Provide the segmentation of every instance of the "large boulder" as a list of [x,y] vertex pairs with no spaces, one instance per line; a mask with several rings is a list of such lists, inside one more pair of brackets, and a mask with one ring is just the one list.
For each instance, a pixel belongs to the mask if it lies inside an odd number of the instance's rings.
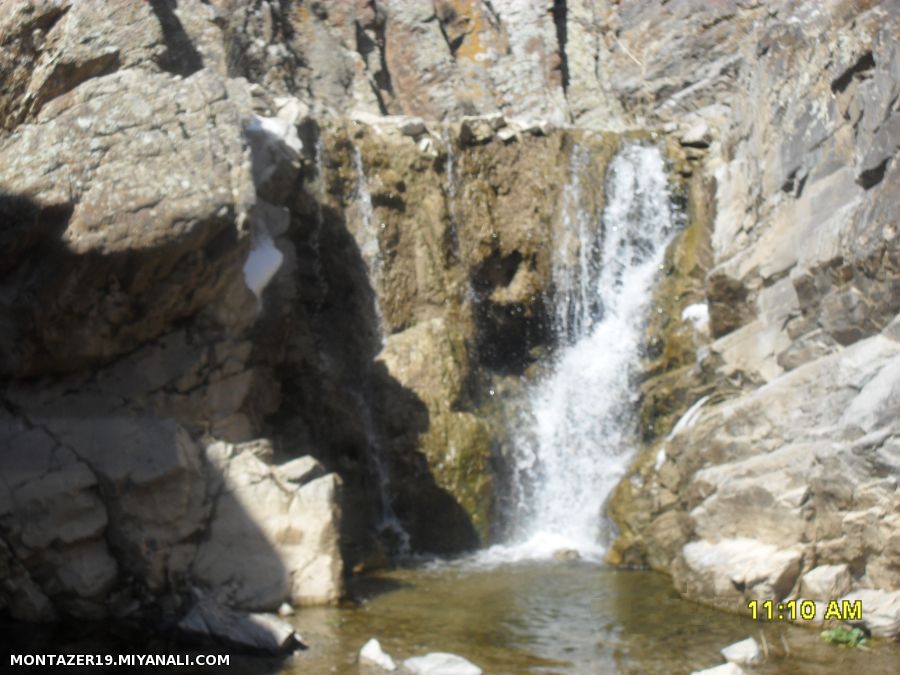
[[256,444],[232,445],[220,442],[207,447],[207,459],[218,470],[210,475],[209,491],[215,496],[215,507],[206,538],[200,545],[191,572],[197,583],[206,587],[213,598],[227,606],[251,610],[273,610],[286,600],[295,605],[323,604],[339,600],[343,590],[343,565],[338,541],[340,510],[340,479],[334,474],[328,474],[298,486],[296,473],[282,474],[278,467],[267,464],[255,453]]
[[300,638],[288,623],[271,614],[254,614],[238,612],[222,607],[209,598],[201,596],[178,623],[178,628],[190,638],[205,641],[223,642],[227,645],[252,652],[260,652],[268,654],[281,654],[292,651],[301,645]]
[[[3,234],[5,248],[16,255],[2,265],[4,291],[9,299],[3,304],[2,372],[19,376],[75,370],[107,361],[165,332],[172,324],[216,303],[239,277],[249,243],[248,211],[256,198],[244,140],[243,119],[250,105],[244,86],[202,70],[185,81],[164,73],[125,70],[91,80],[46,104],[34,120],[0,141],[2,208],[8,223]],[[238,321],[243,326],[253,317],[252,304]]]

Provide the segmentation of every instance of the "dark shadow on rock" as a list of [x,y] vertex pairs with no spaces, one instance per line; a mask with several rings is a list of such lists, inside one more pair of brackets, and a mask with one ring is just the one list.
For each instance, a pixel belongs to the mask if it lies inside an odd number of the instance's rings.
[[[278,368],[282,402],[279,412],[267,419],[267,435],[277,439],[277,445],[288,457],[311,453],[343,478],[343,551],[348,570],[358,565],[367,569],[382,565],[400,551],[403,535],[389,524],[394,516],[409,536],[412,551],[447,554],[476,547],[479,541],[468,515],[455,498],[439,487],[417,442],[430,426],[427,408],[416,394],[399,383],[376,358],[382,346],[375,296],[364,259],[340,210],[322,206],[314,196],[299,192],[291,208],[293,219],[288,237],[297,257],[294,279],[298,295],[288,317],[263,317],[258,326],[257,352],[280,346]],[[335,194],[350,194],[346,185],[334,185]],[[278,292],[275,288],[265,302],[277,303]],[[313,137],[315,130],[304,129],[304,136]]]
[[[187,340],[151,340],[127,355],[128,339],[109,358],[91,360],[86,367],[55,367],[67,360],[63,342],[44,363],[41,377],[22,365],[21,356],[42,352],[26,344],[42,336],[42,320],[69,327],[74,341],[91,318],[77,313],[77,306],[61,304],[55,293],[97,293],[99,289],[84,281],[87,273],[123,276],[121,286],[127,288],[132,254],[75,256],[62,242],[72,205],[39,205],[25,195],[0,196],[0,244],[14,254],[0,261],[3,369],[0,379],[0,578],[0,618],[13,621],[0,646],[22,653],[47,653],[47,647],[20,638],[34,629],[20,630],[17,621],[64,621],[46,634],[69,634],[72,653],[151,653],[145,645],[168,645],[191,588],[199,587],[244,610],[273,610],[290,596],[291,579],[280,552],[243,506],[199,435],[189,433],[191,411],[160,410],[158,396],[191,365],[210,362],[209,344]],[[72,630],[93,620],[114,622],[122,635],[104,631],[72,637]],[[170,250],[142,251],[150,260]],[[85,648],[87,638],[107,647]],[[53,642],[54,652],[65,651],[65,646]],[[216,330],[205,324],[201,335]],[[53,308],[42,313],[42,302]]]
[[0,293],[0,375],[16,371],[23,358],[21,353],[27,340],[26,336],[30,328],[34,297],[18,297],[26,293],[40,267],[52,268],[60,254],[62,234],[67,227],[73,208],[72,204],[66,203],[43,206],[37,204],[27,196],[5,193],[0,188],[0,250],[4,251],[0,259],[0,287],[4,292]]
[[163,69],[174,74],[186,77],[203,68],[203,59],[191,41],[175,11],[178,4],[177,0],[149,0],[150,5],[160,24],[166,47],[166,51],[159,64]]
[[150,247],[107,254],[95,250],[79,256],[62,240],[75,204],[71,203],[37,204],[27,197],[0,193],[0,245],[12,254],[0,260],[0,377],[31,378],[100,367],[170,330],[176,323],[189,319],[220,296],[229,278],[225,271],[239,268],[249,242],[238,242],[233,212],[219,212],[192,223],[183,236]]
[[533,261],[524,259],[517,250],[505,256],[495,251],[478,265],[471,274],[471,283],[475,294],[476,344],[479,361],[490,370],[503,375],[520,375],[537,360],[536,350],[549,344],[551,340],[552,330],[543,298],[539,295],[527,302],[497,303],[491,298],[495,291],[509,286],[520,267],[533,265]]

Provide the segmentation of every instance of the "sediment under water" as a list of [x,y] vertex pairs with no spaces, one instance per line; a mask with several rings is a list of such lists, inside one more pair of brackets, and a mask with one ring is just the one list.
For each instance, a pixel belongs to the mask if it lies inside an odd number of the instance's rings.
[[816,631],[783,623],[761,624],[744,617],[724,613],[683,600],[672,590],[670,578],[651,572],[617,570],[586,562],[563,563],[533,562],[484,569],[467,564],[447,564],[388,572],[361,580],[357,588],[360,605],[351,609],[313,609],[301,611],[293,621],[311,648],[296,655],[282,670],[285,675],[305,673],[358,673],[357,650],[373,636],[396,661],[438,650],[462,655],[489,673],[622,673],[679,674],[724,663],[718,650],[739,640],[764,634],[770,655],[768,662],[753,671],[760,674],[801,673],[820,675],[855,673],[895,673],[900,659],[900,645],[886,643],[874,644],[869,652],[826,645]]

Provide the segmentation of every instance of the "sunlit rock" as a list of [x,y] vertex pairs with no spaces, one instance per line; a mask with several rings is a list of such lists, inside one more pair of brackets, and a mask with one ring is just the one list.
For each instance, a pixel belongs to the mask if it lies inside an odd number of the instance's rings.
[[372,664],[386,671],[396,671],[396,665],[393,659],[383,651],[380,644],[377,639],[373,638],[364,644],[359,653],[359,659],[360,663],[365,663]]
[[406,670],[416,675],[481,675],[482,669],[463,658],[453,654],[436,652],[420,657],[411,658],[404,661],[403,665]]

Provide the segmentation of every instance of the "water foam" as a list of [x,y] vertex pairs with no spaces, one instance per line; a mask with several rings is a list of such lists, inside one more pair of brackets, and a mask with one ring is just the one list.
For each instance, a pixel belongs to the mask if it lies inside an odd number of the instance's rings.
[[661,154],[658,147],[634,144],[626,146],[610,163],[605,190],[607,204],[601,218],[590,206],[585,179],[591,156],[583,147],[572,150],[569,181],[561,199],[562,234],[556,246],[553,274],[556,312],[554,323],[560,346],[549,374],[529,389],[526,419],[517,420],[513,436],[512,534],[508,542],[482,551],[475,557],[478,565],[551,558],[561,550],[576,550],[583,559],[601,560],[609,534],[603,511],[606,499],[625,472],[634,450],[634,380],[653,284],[667,244],[678,223]]

